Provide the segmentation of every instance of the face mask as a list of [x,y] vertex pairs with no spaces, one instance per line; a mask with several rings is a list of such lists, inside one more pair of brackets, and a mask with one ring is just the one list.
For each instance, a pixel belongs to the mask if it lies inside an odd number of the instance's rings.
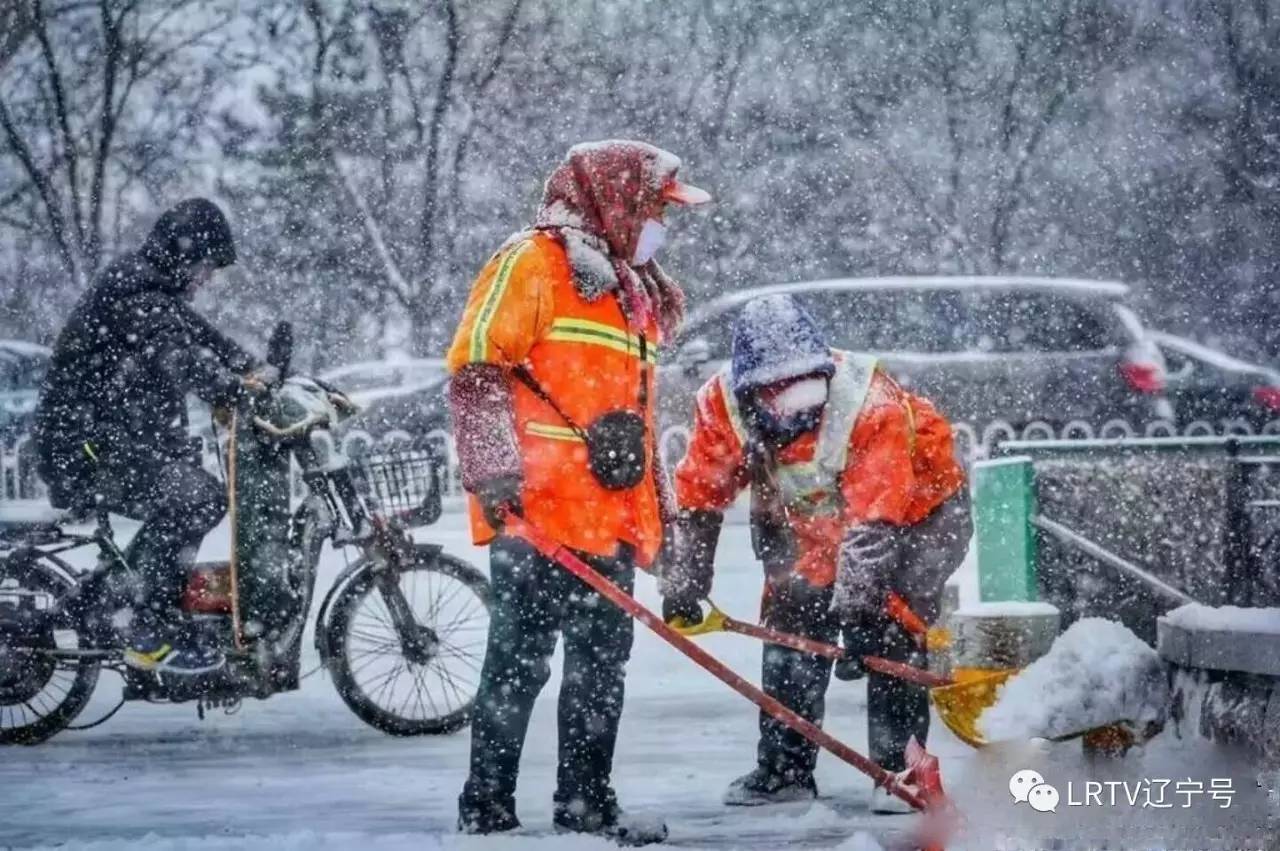
[[815,409],[820,409],[826,403],[828,390],[827,381],[822,378],[811,378],[792,383],[778,393],[771,395],[766,403],[772,413],[780,417],[803,415]]
[[665,240],[667,230],[665,224],[653,219],[648,219],[644,222],[637,238],[633,261],[633,265],[639,266],[649,262],[661,247]]

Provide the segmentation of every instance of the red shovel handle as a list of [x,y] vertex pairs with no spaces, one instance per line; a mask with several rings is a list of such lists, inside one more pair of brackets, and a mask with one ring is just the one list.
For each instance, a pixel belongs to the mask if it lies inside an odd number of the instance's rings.
[[920,668],[915,667],[905,663],[874,656],[865,656],[862,660],[864,667],[891,676],[904,681],[931,688],[952,685],[954,681],[948,678]]
[[724,620],[724,630],[762,640],[767,643],[783,646],[798,651],[826,657],[837,661],[843,657],[843,650],[838,646],[779,631],[763,626],[740,621],[725,615]]
[[[843,649],[838,646],[779,631],[759,625],[736,620],[726,615],[723,619],[723,628],[727,631],[759,639],[766,642],[799,651],[838,660],[844,656]],[[905,663],[874,656],[863,656],[862,663],[867,668],[905,681],[931,688],[953,684],[950,679]]]
[[858,753],[745,680],[688,638],[682,635],[616,585],[601,575],[567,549],[521,518],[508,514],[504,519],[504,532],[523,538],[544,556],[556,562],[644,625],[693,661],[773,717],[866,775],[917,810],[926,808],[923,800],[899,784],[897,776]]

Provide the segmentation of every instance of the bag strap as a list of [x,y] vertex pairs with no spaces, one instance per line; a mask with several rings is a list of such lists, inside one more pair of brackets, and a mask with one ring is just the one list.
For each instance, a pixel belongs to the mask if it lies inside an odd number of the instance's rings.
[[513,370],[513,374],[524,384],[540,399],[550,406],[555,412],[580,439],[587,443],[587,433],[573,420],[567,415],[524,365],[517,365]]
[[[587,443],[587,432],[568,416],[547,391],[524,365],[520,364],[513,368],[513,374],[541,400],[550,406],[553,410],[580,439]],[[639,333],[640,369],[640,386],[638,397],[641,417],[647,406],[649,393],[649,371],[647,367],[647,342],[645,334]]]

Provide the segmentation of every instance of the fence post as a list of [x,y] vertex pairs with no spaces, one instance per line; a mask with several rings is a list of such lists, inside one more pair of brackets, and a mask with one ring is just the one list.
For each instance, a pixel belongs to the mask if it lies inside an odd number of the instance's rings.
[[1037,597],[1035,562],[1035,532],[1030,522],[1035,510],[1032,461],[1027,456],[975,462],[972,471],[972,503],[976,542],[980,600],[984,602],[1035,601]]
[[1251,558],[1248,512],[1246,506],[1248,498],[1248,478],[1240,454],[1239,442],[1232,439],[1226,442],[1228,473],[1225,501],[1224,557],[1225,565],[1221,604],[1249,607],[1252,603],[1252,584],[1258,578],[1254,569],[1255,563]]

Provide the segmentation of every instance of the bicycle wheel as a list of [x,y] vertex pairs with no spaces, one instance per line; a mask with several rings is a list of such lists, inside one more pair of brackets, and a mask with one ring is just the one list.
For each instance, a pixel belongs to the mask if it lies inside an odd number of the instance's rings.
[[99,663],[88,659],[58,659],[47,651],[83,648],[85,638],[77,632],[56,629],[51,615],[55,602],[75,585],[65,573],[27,554],[14,554],[0,561],[0,745],[30,745],[45,741],[72,723],[91,697],[100,673]]
[[[328,647],[334,650],[328,661],[339,695],[358,717],[373,727],[396,736],[433,735],[450,733],[468,724],[475,699],[489,623],[490,586],[486,576],[466,562],[432,549],[418,548],[414,561],[399,574],[397,584],[407,606],[389,605],[372,571],[366,565],[340,592],[333,604],[326,628]],[[419,647],[405,648],[393,613],[411,611]]]

